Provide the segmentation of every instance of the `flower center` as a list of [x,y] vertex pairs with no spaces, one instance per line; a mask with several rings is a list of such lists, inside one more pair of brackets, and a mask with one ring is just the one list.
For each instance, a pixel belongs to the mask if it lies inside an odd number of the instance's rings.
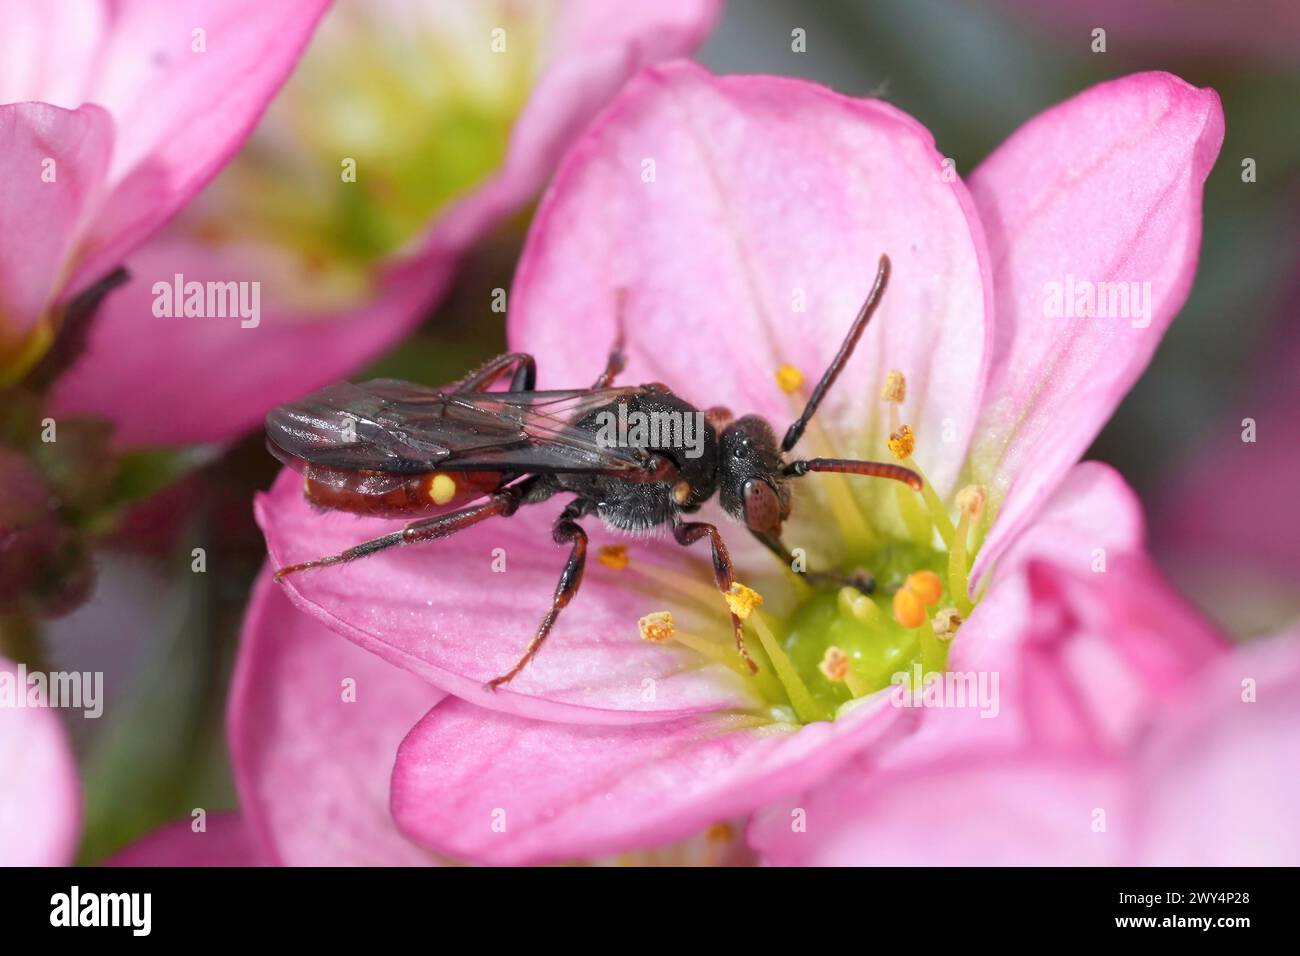
[[[822,560],[784,574],[778,569],[740,567],[736,573],[757,572],[752,588],[738,582],[722,603],[709,580],[630,559],[625,545],[601,549],[596,559],[610,569],[632,571],[645,595],[674,599],[679,613],[655,611],[640,619],[641,637],[654,643],[682,645],[751,679],[768,717],[793,723],[833,719],[841,706],[898,682],[908,682],[946,669],[949,644],[975,604],[969,592],[969,571],[983,534],[980,520],[988,496],[980,486],[966,486],[945,506],[912,455],[926,439],[900,418],[907,387],[901,372],[890,372],[881,396],[889,406],[889,436],[882,451],[922,476],[924,485],[920,493],[901,483],[889,487],[893,494],[865,495],[841,474],[817,475],[821,489],[795,505],[802,528],[835,529],[838,538],[820,547]],[[759,673],[752,676],[724,634],[727,609],[744,620],[748,651],[759,665]],[[822,430],[813,426],[807,434],[819,456],[840,457]],[[792,395],[804,381],[796,368],[783,366],[776,377],[781,388]],[[860,576],[865,569],[875,582],[870,595],[849,583],[821,583]],[[818,571],[816,582],[798,573],[802,569]]]

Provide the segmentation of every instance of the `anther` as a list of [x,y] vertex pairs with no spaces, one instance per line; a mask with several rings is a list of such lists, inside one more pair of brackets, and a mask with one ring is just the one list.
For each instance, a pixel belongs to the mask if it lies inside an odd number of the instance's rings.
[[900,461],[907,461],[911,456],[915,446],[915,436],[911,426],[903,424],[889,435],[888,445],[892,454]]
[[977,520],[980,516],[987,501],[987,492],[983,486],[975,485],[967,485],[957,492],[955,499],[957,506],[962,512],[970,515],[973,520]]
[[880,395],[884,401],[895,404],[900,404],[905,401],[906,391],[906,381],[902,372],[895,369],[888,372]]
[[828,646],[818,667],[820,671],[827,680],[838,683],[843,682],[849,673],[850,665],[850,658],[844,651],[835,646]]
[[614,570],[624,570],[629,566],[628,546],[623,544],[601,546],[598,550],[596,557],[601,564]]
[[775,376],[778,387],[787,394],[791,394],[800,388],[804,380],[804,375],[796,366],[785,364],[778,368]]
[[947,641],[952,640],[964,619],[956,607],[949,607],[940,610],[931,621],[934,633],[940,640]]
[[642,638],[653,643],[666,643],[674,638],[676,631],[671,612],[667,611],[658,611],[647,615],[638,619],[638,627]]
[[755,608],[763,603],[763,598],[759,593],[738,582],[733,582],[729,591],[723,595],[731,612],[742,620],[747,620]]

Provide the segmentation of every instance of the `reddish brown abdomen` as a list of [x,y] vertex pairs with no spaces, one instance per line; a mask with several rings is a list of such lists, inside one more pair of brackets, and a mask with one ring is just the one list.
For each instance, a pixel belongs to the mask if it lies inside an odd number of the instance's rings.
[[500,472],[430,472],[408,475],[400,475],[371,471],[352,471],[311,466],[305,472],[305,496],[309,502],[323,508],[374,517],[418,517],[452,510],[500,489],[503,477]]

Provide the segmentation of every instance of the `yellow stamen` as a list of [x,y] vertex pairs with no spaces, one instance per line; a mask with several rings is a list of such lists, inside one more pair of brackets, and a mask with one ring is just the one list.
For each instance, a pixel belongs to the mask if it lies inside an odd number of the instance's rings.
[[888,372],[880,395],[884,401],[895,404],[900,404],[905,401],[906,393],[906,381],[902,372],[895,369]]
[[963,512],[969,513],[972,519],[976,520],[980,517],[987,500],[987,491],[980,485],[968,485],[959,490],[955,497],[957,507]]
[[731,825],[725,822],[718,822],[711,825],[706,832],[705,836],[706,840],[716,843],[721,842],[731,842],[735,837],[735,830]]
[[826,648],[822,659],[818,666],[819,670],[828,681],[839,683],[844,681],[850,669],[850,660],[847,654],[840,648],[832,645]]
[[763,619],[761,614],[754,614],[750,620],[758,634],[763,648],[767,654],[796,714],[803,723],[828,719],[828,715],[824,714],[803,683],[797,671]]
[[658,611],[641,617],[638,621],[638,627],[642,638],[653,643],[665,643],[673,639],[676,635],[676,630],[671,612],[667,611]]
[[670,611],[658,611],[644,616],[638,620],[638,628],[642,638],[653,643],[663,644],[673,641],[717,663],[724,665],[743,677],[750,677],[749,668],[740,658],[735,649],[677,628]]
[[800,369],[790,364],[784,364],[778,368],[775,376],[778,387],[786,394],[792,394],[801,387],[804,381],[804,376]]
[[919,543],[928,545],[932,539],[932,526],[923,504],[923,499],[918,499],[917,494],[909,487],[901,483],[894,483],[894,489],[901,516],[911,538]]
[[928,621],[923,618],[921,627],[918,633],[921,655],[922,673],[942,672],[946,669],[947,645],[936,636]]
[[963,488],[956,494],[956,502],[961,511],[956,529],[949,545],[949,560],[948,567],[949,589],[962,615],[968,615],[973,607],[968,591],[969,562],[968,557],[968,541],[972,522],[979,518],[987,501],[987,494],[983,486],[971,485]]
[[905,461],[911,457],[915,447],[915,435],[910,425],[904,424],[891,433],[887,441],[891,453],[900,461]]
[[964,620],[963,615],[954,607],[949,607],[940,610],[933,618],[931,624],[936,637],[943,641],[951,641]]
[[598,561],[603,565],[614,570],[624,570],[629,566],[628,546],[623,544],[607,545],[599,548],[596,556]]
[[738,582],[733,582],[729,591],[723,595],[732,613],[742,620],[748,620],[755,608],[763,603],[763,597],[757,592]]

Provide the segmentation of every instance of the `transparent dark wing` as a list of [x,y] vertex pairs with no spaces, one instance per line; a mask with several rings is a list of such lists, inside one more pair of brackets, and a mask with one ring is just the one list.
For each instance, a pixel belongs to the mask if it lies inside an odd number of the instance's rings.
[[269,448],[280,460],[300,471],[309,466],[406,475],[434,470],[532,472],[641,470],[644,453],[634,449],[603,447],[593,434],[573,425],[601,407],[643,391],[638,387],[580,390],[460,393],[448,392],[387,378],[359,384],[339,383],[272,410],[265,419]]

